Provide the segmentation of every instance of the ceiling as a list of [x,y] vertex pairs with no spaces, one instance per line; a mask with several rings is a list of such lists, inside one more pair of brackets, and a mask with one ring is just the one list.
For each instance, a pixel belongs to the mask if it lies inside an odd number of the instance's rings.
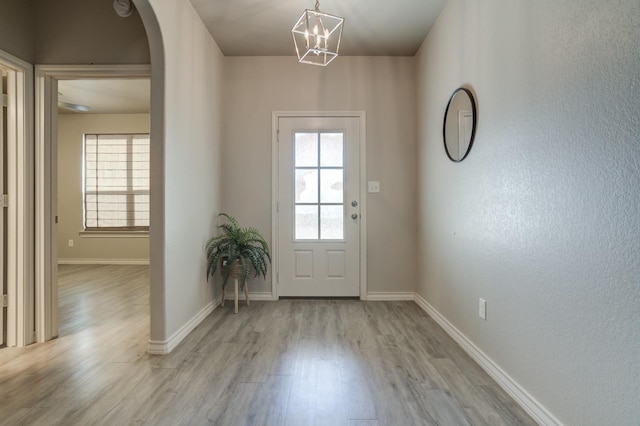
[[[150,106],[150,79],[97,79],[63,80],[58,81],[58,101],[82,106],[86,106],[91,109],[87,112],[81,114],[121,114],[148,113]],[[65,114],[81,113],[70,109],[61,107],[59,103],[58,113]]]
[[[340,54],[344,56],[414,56],[442,9],[446,0],[321,0],[320,11],[345,18]],[[225,56],[294,56],[295,52],[290,29],[305,9],[313,9],[316,0],[190,0],[194,7]],[[149,113],[150,84],[148,79],[87,79],[83,80],[59,80],[59,101],[90,107],[90,111],[81,114]],[[67,108],[59,108],[59,112],[65,114],[80,113]]]
[[[414,56],[442,9],[446,0],[320,0],[320,11],[345,18],[340,54],[350,56]],[[305,9],[314,9],[315,0],[190,0],[194,7],[225,56],[290,56],[295,54],[291,30],[297,20]]]

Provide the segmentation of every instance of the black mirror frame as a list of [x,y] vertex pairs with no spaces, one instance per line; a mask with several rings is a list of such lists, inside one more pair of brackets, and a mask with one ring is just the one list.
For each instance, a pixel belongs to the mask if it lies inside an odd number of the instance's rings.
[[[443,139],[445,151],[449,159],[453,162],[457,163],[463,161],[468,155],[471,150],[475,138],[475,134],[477,125],[477,116],[476,105],[474,97],[472,93],[469,89],[462,87],[458,87],[452,94],[447,104],[444,117],[443,124]],[[472,131],[470,140],[466,151],[462,157],[457,160],[452,157],[447,147],[446,134],[446,128],[447,118],[450,106],[453,99],[457,93],[462,91],[466,93],[470,101],[472,109],[473,121]]]

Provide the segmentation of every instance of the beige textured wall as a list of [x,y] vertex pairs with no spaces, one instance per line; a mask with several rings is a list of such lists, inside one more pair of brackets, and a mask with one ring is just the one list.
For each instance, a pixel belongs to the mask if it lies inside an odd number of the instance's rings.
[[[565,425],[637,425],[640,417],[640,160],[640,2],[633,0],[606,2],[594,0],[490,0],[484,1],[450,0],[423,45],[419,58],[419,136],[421,276],[417,292]],[[477,93],[479,118],[476,139],[468,158],[458,165],[446,159],[440,130],[445,107],[452,90],[465,83]],[[478,318],[478,300],[487,299],[487,320]]]
[[[83,228],[82,166],[83,133],[149,133],[149,114],[143,114],[59,114],[58,119],[58,255],[59,261],[80,260],[149,260],[149,237],[126,238],[122,237],[92,237],[79,235]],[[70,239],[74,241],[74,247],[67,246]]]
[[[298,64],[294,57],[227,57],[225,61],[225,116],[223,162],[223,210],[237,217],[243,224],[256,226],[271,244],[271,120],[273,111],[332,111],[365,110],[367,115],[367,179],[380,181],[381,193],[368,195],[368,292],[412,292],[415,288],[416,207],[416,166],[415,63],[412,57],[340,57],[327,68]],[[266,282],[258,280],[250,284],[251,291],[272,291],[269,276]]]

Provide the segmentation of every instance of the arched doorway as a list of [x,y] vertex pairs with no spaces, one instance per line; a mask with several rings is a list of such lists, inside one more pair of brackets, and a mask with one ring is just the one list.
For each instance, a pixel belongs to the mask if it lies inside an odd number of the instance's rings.
[[129,66],[125,65],[105,66],[98,65],[80,66],[36,66],[36,124],[35,153],[36,161],[35,182],[36,186],[35,207],[35,321],[36,341],[41,342],[57,336],[57,290],[54,270],[56,257],[54,245],[56,240],[55,227],[56,220],[54,175],[55,119],[54,115],[57,107],[57,80],[64,78],[133,78],[143,76],[151,78],[150,136],[151,140],[151,228],[149,233],[151,278],[150,289],[150,340],[163,333],[164,302],[163,291],[164,281],[163,270],[164,254],[162,245],[164,224],[164,206],[163,202],[164,184],[163,178],[164,158],[164,57],[161,34],[155,14],[148,0],[134,1],[142,18],[147,34],[151,56],[151,66],[141,65]]

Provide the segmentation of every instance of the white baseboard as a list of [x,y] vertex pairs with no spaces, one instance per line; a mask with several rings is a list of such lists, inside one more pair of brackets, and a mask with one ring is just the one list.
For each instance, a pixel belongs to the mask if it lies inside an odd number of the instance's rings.
[[540,424],[545,425],[562,425],[562,423],[556,418],[542,405],[513,379],[490,358],[433,307],[423,298],[419,295],[415,293],[415,302],[432,318],[444,329],[447,334],[455,340],[458,345],[496,381],[500,387],[504,390],[530,415]]
[[[250,301],[274,301],[273,294],[270,292],[253,292],[249,291],[249,297]],[[234,296],[234,292],[225,291],[225,301],[232,300],[233,302]],[[239,301],[243,302],[245,297],[243,291],[239,290]]]
[[220,304],[221,296],[218,296],[208,304],[168,339],[164,341],[149,341],[148,353],[155,355],[164,355],[169,353],[194,329]]
[[368,292],[366,298],[367,301],[415,301],[415,292]]
[[57,263],[60,265],[149,265],[149,259],[103,259],[81,258],[59,258]]

